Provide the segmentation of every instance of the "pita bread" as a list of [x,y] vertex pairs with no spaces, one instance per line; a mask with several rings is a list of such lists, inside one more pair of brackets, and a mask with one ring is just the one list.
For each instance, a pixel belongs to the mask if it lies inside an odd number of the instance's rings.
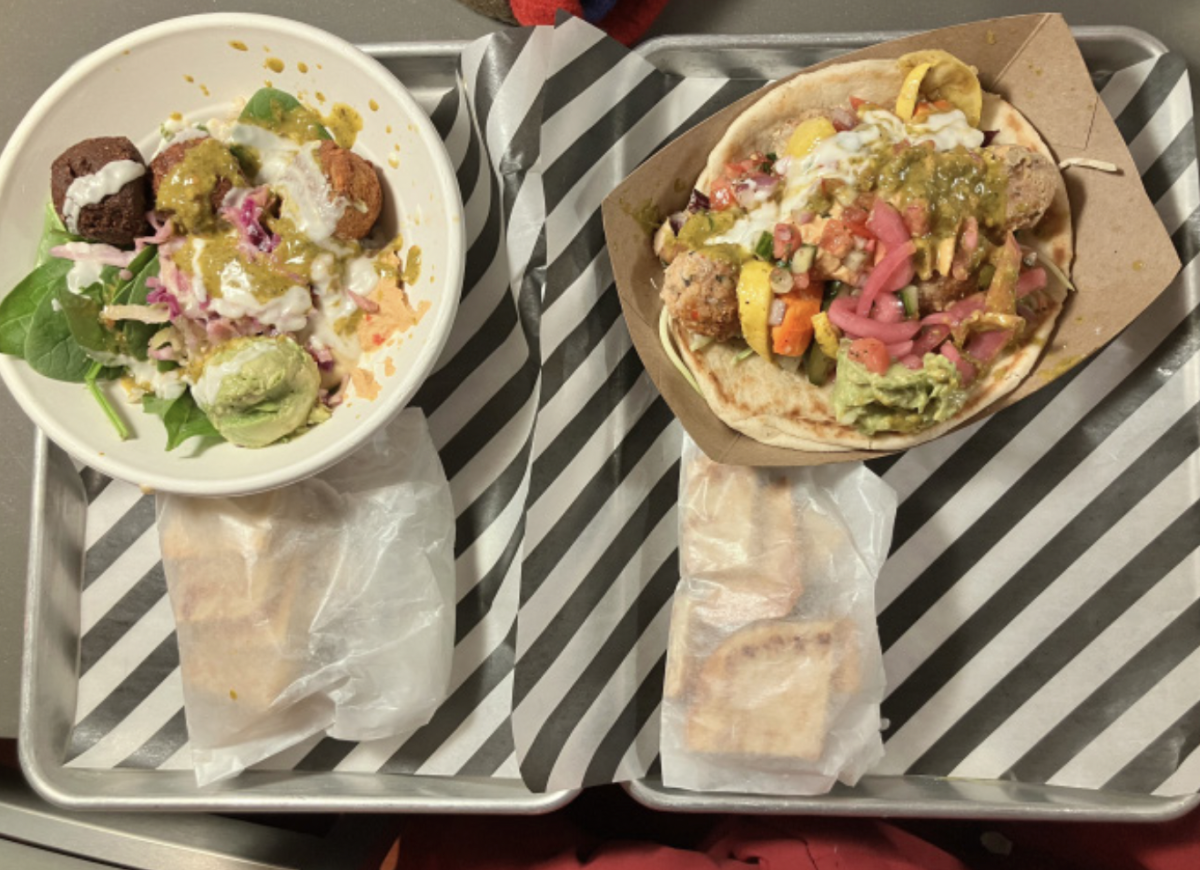
[[687,715],[686,744],[691,751],[701,753],[741,754],[816,761],[823,754],[829,707],[837,658],[835,647],[836,627],[831,623],[768,622],[751,626],[728,637],[705,661],[694,681]]
[[[871,436],[837,421],[832,405],[832,384],[817,388],[802,374],[792,373],[756,355],[737,361],[743,348],[740,343],[712,342],[696,352],[691,349],[688,334],[676,323],[671,323],[671,333],[683,363],[690,370],[705,400],[723,422],[759,442],[791,449],[819,452],[855,450],[887,451],[907,448],[940,436],[981,413],[1011,391],[1030,373],[1051,336],[1066,299],[1067,287],[1052,273],[1045,293],[1051,301],[1044,317],[1019,345],[1003,352],[974,384],[964,408],[951,419],[915,433],[881,433]],[[868,60],[835,65],[796,77],[772,90],[738,117],[713,150],[696,186],[704,193],[726,164],[754,152],[780,151],[796,124],[813,114],[849,104],[851,95],[887,106],[894,103],[903,76],[893,60]],[[1036,228],[1017,234],[1020,241],[1068,275],[1073,257],[1072,223],[1066,188],[1060,174],[1053,204]],[[980,129],[998,131],[991,144],[1021,145],[1058,162],[1028,120],[1000,97],[985,93]]]
[[301,581],[311,571],[321,571],[321,565],[299,564],[283,545],[277,491],[239,499],[234,510],[228,500],[188,499],[186,506],[164,513],[159,525],[160,542],[176,626],[185,653],[179,663],[187,692],[202,693],[236,706],[244,716],[268,709],[297,677],[308,643],[309,628],[320,604]]
[[786,479],[769,471],[715,463],[700,453],[687,471],[687,490],[682,494],[683,518],[680,531],[681,569],[685,577],[705,581],[710,591],[702,603],[703,616],[718,625],[741,625],[760,619],[781,618],[789,613],[804,589],[801,573],[802,559],[797,547],[796,523],[790,489]]
[[673,603],[664,686],[666,697],[680,697],[690,683],[696,657],[691,650],[704,647],[708,636],[762,620],[779,619],[790,614],[803,591],[802,565],[791,493],[786,480],[770,471],[715,463],[699,452],[685,471],[685,488],[681,494],[680,559],[684,582]]
[[690,666],[694,660],[691,650],[698,627],[694,615],[694,599],[678,588],[672,603],[664,678],[664,697],[673,699],[682,697],[688,687]]

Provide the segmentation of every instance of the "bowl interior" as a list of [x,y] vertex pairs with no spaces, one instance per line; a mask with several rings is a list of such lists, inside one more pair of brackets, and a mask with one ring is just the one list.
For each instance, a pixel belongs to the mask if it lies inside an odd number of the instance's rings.
[[207,495],[244,493],[282,485],[318,471],[352,451],[407,403],[435,362],[452,323],[462,279],[463,247],[462,208],[454,174],[440,139],[422,111],[394,77],[379,64],[341,40],[308,26],[266,16],[219,14],[172,20],[128,35],[78,62],[35,104],[0,156],[0,296],[5,294],[32,268],[49,190],[49,167],[54,158],[73,143],[94,136],[126,135],[150,157],[160,124],[176,114],[192,122],[233,115],[239,102],[267,83],[292,93],[323,113],[340,103],[355,109],[363,122],[354,149],[379,169],[385,193],[383,222],[421,250],[421,277],[407,289],[413,305],[430,304],[419,325],[366,359],[381,389],[369,400],[353,394],[328,422],[291,441],[255,451],[224,444],[201,445],[194,440],[169,453],[161,421],[124,402],[119,386],[110,386],[114,403],[129,425],[134,437],[122,443],[83,386],[45,379],[14,358],[0,356],[0,372],[20,405],[51,438],[79,460],[113,476],[159,490]]

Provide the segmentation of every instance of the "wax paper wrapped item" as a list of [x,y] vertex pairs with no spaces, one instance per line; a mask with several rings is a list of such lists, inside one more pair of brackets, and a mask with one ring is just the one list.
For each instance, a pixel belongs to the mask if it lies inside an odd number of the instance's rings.
[[164,568],[177,628],[187,723],[197,781],[202,785],[228,777],[317,733],[351,741],[404,736],[427,722],[446,695],[454,634],[454,519],[449,490],[422,412],[409,409],[348,460],[314,478],[271,492],[231,499],[204,499],[165,495],[157,503]]
[[679,539],[681,579],[674,598],[665,681],[661,745],[663,780],[668,787],[776,794],[821,794],[839,780],[852,786],[883,754],[879,725],[884,676],[875,618],[874,583],[888,552],[897,502],[893,490],[860,463],[784,469],[761,469],[713,463],[686,437],[680,478]]

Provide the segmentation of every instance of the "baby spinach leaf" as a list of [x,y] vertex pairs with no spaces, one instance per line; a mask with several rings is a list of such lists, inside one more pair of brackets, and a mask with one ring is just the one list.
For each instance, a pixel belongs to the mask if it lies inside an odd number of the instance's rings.
[[153,246],[147,246],[135,257],[128,268],[131,275],[130,279],[121,279],[119,269],[109,273],[109,266],[102,271],[102,278],[106,284],[108,304],[145,304],[148,289],[144,286],[146,278],[158,275],[157,249]]
[[[153,255],[139,270],[135,269],[137,261],[131,266],[134,276],[116,295],[115,304],[145,305],[149,289],[146,285],[147,279],[159,276],[159,259]],[[163,328],[163,324],[154,324],[131,320],[121,322],[120,330],[127,353],[139,360],[148,359],[148,347],[150,340],[159,329]]]
[[27,338],[34,315],[43,299],[52,298],[59,286],[66,288],[65,277],[73,264],[67,260],[51,259],[36,268],[0,301],[0,352],[17,356],[24,356]]
[[264,87],[255,92],[247,102],[239,117],[239,122],[255,124],[270,130],[277,130],[283,126],[289,114],[300,117],[309,116],[307,127],[317,139],[333,139],[327,130],[319,121],[316,113],[304,106],[292,95],[274,88]]
[[61,311],[55,310],[54,304],[57,300],[57,294],[51,293],[42,297],[30,321],[24,352],[25,359],[33,369],[44,376],[57,380],[80,383],[84,382],[93,361],[74,338],[67,320]]
[[71,335],[75,341],[88,355],[102,363],[109,363],[124,350],[119,334],[105,325],[100,316],[103,305],[100,298],[102,291],[101,284],[96,284],[76,294],[64,287],[59,287],[55,294],[59,304],[59,312],[66,322]]
[[284,91],[270,87],[264,87],[255,92],[247,102],[238,119],[242,121],[251,121],[261,123],[271,123],[287,113],[303,107],[301,103],[292,95]]
[[82,237],[70,233],[65,229],[52,204],[48,202],[46,208],[43,225],[43,231],[37,251],[36,264],[41,265],[51,259],[50,250],[54,247],[71,242],[82,241]]
[[[104,296],[110,305],[145,305],[149,289],[146,285],[146,280],[159,274],[159,264],[156,247],[148,246],[132,261],[128,269],[132,274],[129,279],[120,279],[120,270],[109,271],[108,266],[101,272],[104,285]],[[163,324],[150,324],[134,320],[120,321],[117,331],[123,353],[140,360],[148,359],[148,346],[150,338],[161,328]]]
[[143,397],[142,403],[145,410],[162,418],[167,434],[167,451],[173,450],[192,437],[213,437],[224,440],[216,428],[196,403],[189,391],[184,391],[178,398],[170,400],[160,398],[150,393]]

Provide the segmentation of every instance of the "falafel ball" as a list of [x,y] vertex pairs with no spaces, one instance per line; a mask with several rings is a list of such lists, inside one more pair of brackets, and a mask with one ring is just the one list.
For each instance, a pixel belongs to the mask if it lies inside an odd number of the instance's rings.
[[1036,225],[1052,204],[1061,178],[1059,171],[1052,161],[1036,151],[1017,145],[998,145],[989,147],[992,154],[1002,165],[1007,182],[1006,191],[1006,212],[1005,229],[1013,231]]
[[334,238],[346,241],[360,239],[368,234],[379,217],[382,204],[382,189],[374,166],[368,161],[331,141],[321,141],[317,154],[323,172],[329,181],[334,197],[346,197],[348,203],[333,233]]
[[240,163],[225,145],[210,137],[198,137],[171,144],[152,160],[150,166],[156,210],[164,216],[173,216],[190,232],[202,231],[211,227],[223,204],[225,197],[233,187],[247,185]]
[[727,340],[741,335],[736,288],[737,280],[734,266],[728,262],[712,259],[697,251],[689,251],[675,257],[666,271],[660,295],[669,313],[691,332],[712,337],[719,341]]
[[54,208],[68,230],[88,240],[116,245],[128,245],[148,231],[145,162],[135,145],[125,137],[100,137],[81,141],[65,151],[51,164],[51,195]]

